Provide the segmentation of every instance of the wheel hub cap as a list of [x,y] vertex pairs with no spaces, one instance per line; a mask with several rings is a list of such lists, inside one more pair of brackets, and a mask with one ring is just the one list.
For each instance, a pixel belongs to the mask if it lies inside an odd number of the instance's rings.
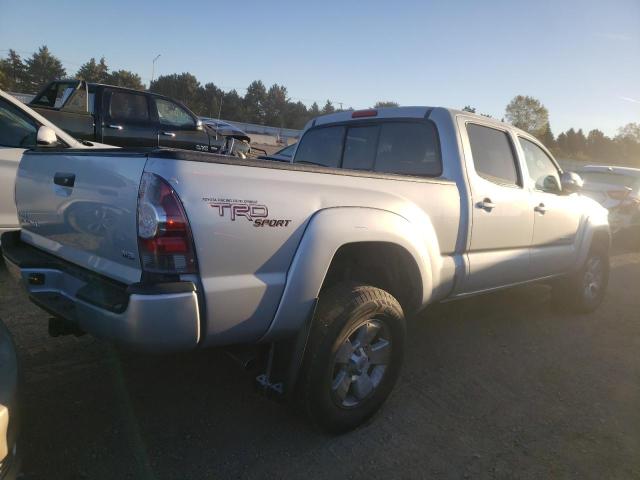
[[593,300],[599,295],[603,281],[604,275],[602,260],[598,257],[591,257],[588,261],[585,273],[584,282],[584,293],[587,299]]
[[331,390],[332,398],[340,407],[352,407],[356,406],[375,392],[383,377],[390,358],[391,348],[390,338],[387,327],[381,320],[371,319],[360,325],[348,335],[334,356],[333,376]]

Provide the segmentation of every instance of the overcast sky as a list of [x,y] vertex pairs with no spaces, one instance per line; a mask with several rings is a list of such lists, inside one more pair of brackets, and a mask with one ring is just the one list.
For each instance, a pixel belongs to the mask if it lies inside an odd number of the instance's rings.
[[147,84],[151,76],[152,60],[159,53],[155,75],[191,72],[203,83],[212,82],[225,89],[236,88],[241,95],[252,80],[260,79],[268,86],[275,82],[286,86],[292,99],[323,104],[327,98],[346,107],[365,108],[380,100],[394,100],[403,105],[474,106],[480,111],[501,119],[507,102],[518,93],[537,97],[549,108],[552,130],[557,133],[570,127],[589,129],[600,128],[610,135],[627,122],[640,122],[640,0],[575,1],[411,1],[241,1],[74,1],[56,2],[19,0],[0,0],[0,55],[4,57],[10,47],[25,57],[45,43],[72,75],[90,56],[105,56],[110,68],[135,70]]

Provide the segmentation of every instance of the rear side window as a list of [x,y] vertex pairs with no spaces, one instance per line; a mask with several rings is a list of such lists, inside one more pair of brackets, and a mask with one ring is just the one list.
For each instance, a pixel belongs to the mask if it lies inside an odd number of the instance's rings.
[[420,123],[399,122],[395,123],[386,123],[381,126],[380,136],[378,144],[375,170],[379,172],[424,176],[438,176],[442,173],[442,169],[435,128],[431,123]]
[[482,177],[495,183],[507,185],[519,185],[519,178],[512,146],[507,133],[496,129],[473,124],[468,124],[467,129],[473,157],[473,161],[476,172]]
[[109,111],[110,118],[116,120],[127,120],[132,121],[145,122],[149,120],[149,114],[147,98],[143,95],[117,91],[111,92]]
[[296,152],[295,163],[307,163],[330,167],[339,167],[342,154],[342,148],[345,131],[345,127],[341,126],[314,129],[307,132],[302,138]]

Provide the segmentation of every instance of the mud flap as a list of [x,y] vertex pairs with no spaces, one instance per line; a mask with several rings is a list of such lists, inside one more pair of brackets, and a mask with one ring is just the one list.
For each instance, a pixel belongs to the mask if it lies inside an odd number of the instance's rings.
[[294,337],[278,341],[272,342],[269,349],[265,372],[256,377],[256,385],[259,391],[268,397],[280,400],[288,400],[295,391],[295,387],[302,364],[318,301],[316,297],[310,315],[306,318],[302,327]]

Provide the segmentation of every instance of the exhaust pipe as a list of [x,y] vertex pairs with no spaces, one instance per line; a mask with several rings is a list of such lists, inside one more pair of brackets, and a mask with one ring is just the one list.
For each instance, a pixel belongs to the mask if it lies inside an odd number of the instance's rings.
[[256,365],[258,354],[256,346],[230,346],[223,348],[223,351],[233,360],[237,363],[245,370],[252,370]]

